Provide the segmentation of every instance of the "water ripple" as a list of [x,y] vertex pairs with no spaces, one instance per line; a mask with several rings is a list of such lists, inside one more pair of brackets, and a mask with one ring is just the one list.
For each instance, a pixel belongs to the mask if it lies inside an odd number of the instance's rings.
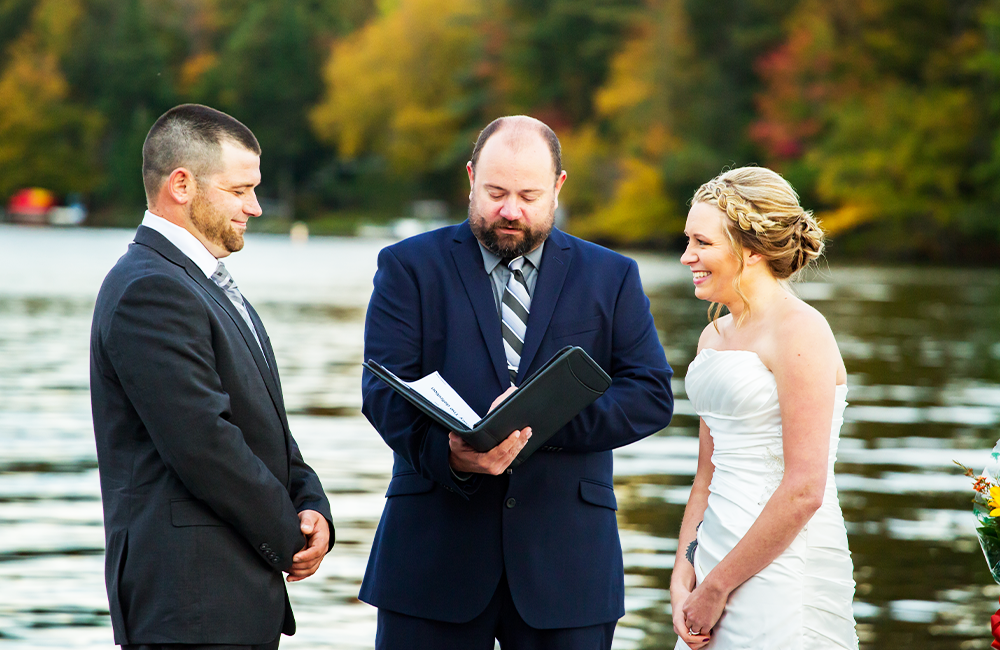
[[[975,540],[968,479],[951,463],[953,459],[975,468],[986,466],[1000,420],[1000,347],[993,326],[1000,315],[1000,271],[833,267],[800,284],[798,293],[821,309],[835,330],[849,370],[850,400],[838,456],[837,485],[848,526],[858,585],[855,609],[863,648],[931,649],[987,647],[987,623],[1000,591],[990,578]],[[131,240],[132,231],[46,230],[0,226],[0,276],[17,280],[0,284],[0,630],[4,648],[104,648],[112,644],[104,582],[102,512],[87,385],[90,316],[99,282]],[[391,473],[392,455],[360,413],[363,318],[381,241],[332,238],[295,246],[277,236],[249,235],[247,248],[226,263],[265,321],[280,365],[291,429],[330,496],[339,543],[313,578],[289,586],[300,630],[282,648],[371,648],[376,612],[356,598]],[[691,298],[690,273],[671,255],[637,255],[662,343],[675,368],[676,416],[670,429],[615,452],[615,480],[626,572],[626,613],[616,632],[614,648],[645,650],[673,646],[668,587],[679,525],[698,457],[697,417],[684,393],[683,376],[705,322],[705,305]],[[39,249],[52,261],[28,276],[20,271],[35,264]]]

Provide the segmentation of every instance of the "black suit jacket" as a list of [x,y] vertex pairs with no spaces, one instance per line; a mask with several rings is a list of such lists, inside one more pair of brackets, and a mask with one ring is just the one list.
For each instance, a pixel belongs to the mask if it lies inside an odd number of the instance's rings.
[[223,291],[161,234],[140,226],[133,244],[104,280],[95,308],[91,339],[91,395],[106,531],[106,579],[115,644],[203,643],[262,644],[295,630],[281,571],[290,569],[293,554],[304,546],[297,513],[312,508],[331,520],[329,505],[317,475],[304,462],[289,429],[273,352],[259,316],[247,302],[264,349],[263,355],[246,324]]

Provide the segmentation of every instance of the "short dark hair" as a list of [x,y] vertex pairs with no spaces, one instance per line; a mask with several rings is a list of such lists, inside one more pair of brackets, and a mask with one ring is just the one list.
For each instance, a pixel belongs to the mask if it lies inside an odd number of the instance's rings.
[[261,152],[260,145],[251,130],[234,118],[218,110],[200,104],[182,104],[167,111],[154,123],[146,137],[142,151],[143,157],[142,176],[147,200],[151,201],[161,187],[166,178],[177,168],[186,167],[197,177],[211,173],[219,163],[222,143],[227,140],[259,156]]
[[526,116],[505,116],[494,120],[482,130],[474,146],[471,161],[472,170],[475,171],[482,149],[491,136],[509,125],[519,129],[532,129],[543,137],[550,150],[553,161],[554,173],[557,179],[562,172],[561,151],[561,146],[558,138],[552,129],[537,119]]

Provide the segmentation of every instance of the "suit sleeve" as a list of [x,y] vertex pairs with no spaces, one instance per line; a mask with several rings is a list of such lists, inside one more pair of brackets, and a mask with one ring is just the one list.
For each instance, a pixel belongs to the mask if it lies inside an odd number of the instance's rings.
[[[375,360],[402,379],[418,379],[422,372],[422,329],[419,285],[388,247],[380,252],[372,297],[369,303],[365,327],[365,358]],[[478,477],[473,477],[461,485],[455,480],[450,468],[448,431],[422,413],[371,373],[365,370],[362,383],[363,412],[391,449],[402,458],[418,473],[439,483],[464,497],[478,486]]]
[[104,345],[121,385],[145,426],[163,462],[176,474],[192,495],[209,506],[223,520],[231,524],[275,570],[290,570],[293,555],[304,546],[296,508],[284,486],[248,447],[239,428],[230,422],[230,400],[215,369],[211,324],[205,306],[181,283],[165,274],[139,278],[126,288],[104,334]]
[[330,534],[328,552],[333,548],[335,541],[335,533],[329,501],[326,496],[319,478],[315,472],[304,460],[297,444],[293,437],[291,443],[290,492],[296,512],[300,513],[307,510],[313,510],[321,514],[327,521]]
[[612,344],[610,368],[606,368],[613,382],[604,394],[549,440],[548,444],[569,451],[585,452],[604,451],[623,446],[660,431],[669,424],[673,411],[673,396],[670,382],[673,372],[667,362],[650,313],[650,303],[643,290],[636,263],[631,259],[617,296],[612,323]]

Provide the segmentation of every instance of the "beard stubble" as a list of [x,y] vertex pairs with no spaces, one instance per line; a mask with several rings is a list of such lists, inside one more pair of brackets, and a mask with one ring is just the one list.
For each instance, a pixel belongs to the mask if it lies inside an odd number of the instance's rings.
[[213,203],[205,198],[203,193],[199,191],[192,200],[190,217],[193,225],[212,243],[220,246],[231,253],[240,251],[244,246],[244,238],[242,233],[233,228],[229,218],[222,213]]
[[[550,207],[546,220],[539,223],[538,229],[533,229],[520,222],[510,222],[500,218],[490,226],[474,202],[470,202],[468,213],[470,227],[474,235],[488,251],[503,259],[513,259],[524,255],[538,247],[550,234],[554,225],[554,206]],[[520,230],[523,236],[519,238],[514,236],[501,234],[496,231],[500,228]]]

